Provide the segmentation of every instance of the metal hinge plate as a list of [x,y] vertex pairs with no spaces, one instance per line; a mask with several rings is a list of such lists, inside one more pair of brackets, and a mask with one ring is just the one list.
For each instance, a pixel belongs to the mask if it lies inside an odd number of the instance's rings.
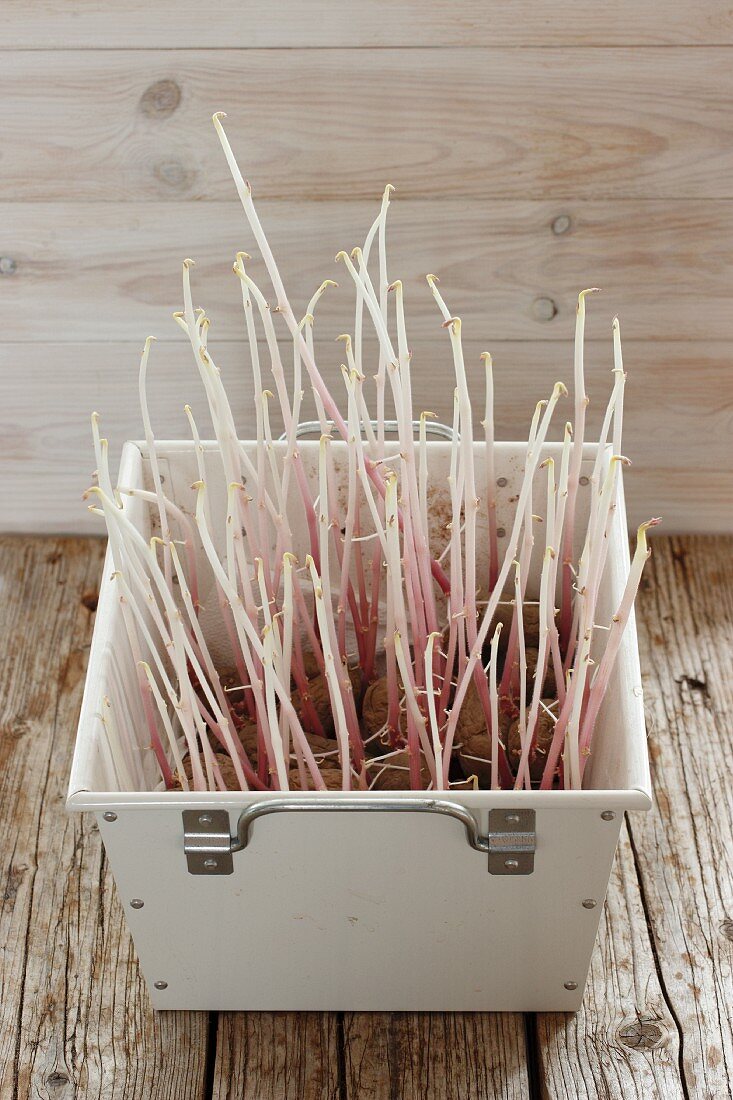
[[489,812],[489,843],[488,872],[494,875],[511,875],[518,876],[531,874],[534,869],[534,857],[536,845],[535,811],[528,809],[494,809]]
[[229,875],[233,873],[233,864],[232,841],[230,834],[229,812],[225,810],[183,811],[184,841],[184,848],[189,873],[197,875]]

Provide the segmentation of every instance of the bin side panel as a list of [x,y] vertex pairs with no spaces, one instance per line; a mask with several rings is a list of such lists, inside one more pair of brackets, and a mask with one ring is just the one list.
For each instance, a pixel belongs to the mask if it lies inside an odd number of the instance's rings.
[[[469,848],[463,826],[450,819],[390,814],[273,816],[256,822],[248,848],[235,854],[232,876],[202,877],[187,873],[180,811],[136,808],[100,825],[117,886],[155,1007],[198,1010],[567,1011],[579,1008],[620,826],[620,816],[607,823],[595,808],[538,809],[535,873],[519,878],[488,875],[488,857]],[[581,902],[591,897],[599,903],[589,910]],[[144,901],[142,909],[129,906],[132,898]],[[168,982],[164,991],[154,988],[157,981]]]

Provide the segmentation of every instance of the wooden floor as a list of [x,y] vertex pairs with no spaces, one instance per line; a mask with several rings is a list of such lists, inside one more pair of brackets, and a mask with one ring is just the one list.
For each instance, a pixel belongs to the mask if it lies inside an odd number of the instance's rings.
[[0,906],[0,1098],[187,1100],[352,1100],[480,1100],[533,1097],[721,1100],[733,1093],[733,538],[657,538],[639,606],[648,726],[656,800],[652,813],[632,815],[624,829],[582,1010],[576,1015],[448,1015],[152,1013],[93,821],[65,816],[64,801],[103,551],[101,542],[82,539],[0,539],[0,618],[4,648],[0,658],[0,849],[3,855]]

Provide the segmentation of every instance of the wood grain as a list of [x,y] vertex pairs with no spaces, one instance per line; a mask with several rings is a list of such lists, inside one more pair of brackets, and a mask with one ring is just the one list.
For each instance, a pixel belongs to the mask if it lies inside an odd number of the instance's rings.
[[[572,337],[578,291],[593,285],[603,289],[588,305],[587,338],[609,340],[611,319],[618,313],[625,339],[660,340],[733,339],[730,287],[733,282],[733,202],[519,202],[412,201],[398,193],[391,206],[388,237],[389,277],[403,280],[410,340],[441,340],[441,319],[424,279],[428,272],[437,273],[450,308],[463,318],[465,339],[494,340],[566,340]],[[196,260],[192,278],[195,300],[206,307],[212,321],[211,340],[244,338],[240,288],[230,268],[239,248],[254,253],[248,269],[268,297],[272,290],[238,202],[85,203],[0,203],[1,253],[16,262],[14,272],[0,280],[12,341],[141,340],[151,332],[160,340],[181,340],[170,314],[182,306],[181,266],[184,256]],[[378,211],[384,176],[368,202],[258,202],[258,212],[268,234],[294,308],[301,314],[323,278],[339,281],[318,303],[317,330],[327,339],[353,329],[353,283],[336,253],[362,242]],[[570,229],[559,235],[552,230],[558,216],[570,218]],[[730,374],[720,382],[731,393]]]
[[654,947],[648,934],[631,845],[624,825],[581,1010],[576,1014],[537,1014],[535,1025],[536,1045],[543,1100],[559,1100],[571,1096],[579,1100],[601,1100],[620,1096],[642,1100],[683,1100],[687,1095],[679,1066],[680,1037],[656,970]]
[[733,42],[733,26],[730,6],[720,0],[705,0],[693,8],[680,0],[658,0],[652,6],[625,0],[606,5],[587,0],[563,0],[548,7],[526,0],[517,0],[511,5],[487,4],[482,0],[461,0],[460,6],[441,0],[426,5],[418,0],[372,0],[368,3],[330,3],[326,0],[283,0],[275,9],[265,0],[217,0],[207,6],[207,18],[201,19],[201,7],[190,0],[161,0],[153,5],[137,0],[122,0],[111,9],[103,0],[84,0],[71,6],[63,0],[3,0],[3,40],[6,47],[30,49],[108,48],[112,40],[117,47],[145,49],[251,47],[472,46],[694,44],[720,45]]
[[521,1100],[528,1096],[528,1072],[526,1056],[524,1019],[521,1014],[347,1013],[344,1020],[345,1082],[344,1096],[350,1100],[391,1100],[398,1097],[419,1097],[426,1100]]
[[92,201],[231,198],[233,188],[209,119],[213,111],[227,109],[230,140],[260,197],[337,199],[373,197],[389,181],[408,197],[543,198],[730,198],[733,176],[729,105],[733,90],[730,48],[686,46],[680,49],[531,48],[401,49],[4,51],[0,68],[0,94],[4,107],[3,157],[0,163],[0,199]]
[[339,1056],[340,1034],[337,1013],[253,1013],[220,1013],[219,1018],[213,1084],[212,1100],[339,1100],[341,1095],[339,1080]]
[[730,658],[733,651],[732,539],[658,538],[637,610],[657,805],[649,815],[632,815],[615,865],[582,1010],[576,1017],[546,1013],[525,1021],[517,1015],[347,1014],[342,1027],[336,1015],[221,1014],[210,1045],[207,1015],[151,1012],[95,829],[86,819],[65,817],[63,801],[103,545],[96,539],[0,539],[3,647],[0,657],[0,825],[2,872],[0,927],[0,1095],[9,1099],[142,1100],[250,1100],[422,1097],[426,1100],[541,1096],[547,1100],[633,1096],[647,1100],[716,1099],[733,1095],[732,1017],[733,993],[733,799],[726,765],[733,742]]
[[[0,344],[0,375],[6,379],[0,414],[0,457],[5,475],[0,488],[0,524],[11,530],[100,531],[80,499],[94,468],[88,415],[98,410],[115,461],[124,440],[142,435],[137,388],[139,345],[132,343],[96,344],[4,344]],[[662,514],[667,531],[722,531],[733,524],[733,474],[730,469],[729,441],[733,424],[733,398],[719,382],[731,375],[728,344],[625,341],[625,365],[628,375],[624,449],[634,463],[624,477],[632,526],[653,514]],[[497,436],[503,439],[524,439],[535,403],[547,395],[557,377],[572,382],[572,345],[568,342],[498,342],[491,344],[495,363]],[[150,359],[149,396],[152,421],[158,438],[189,437],[183,404],[191,403],[204,436],[212,432],[190,350],[183,339],[178,343],[155,344]],[[449,422],[452,414],[452,363],[445,332],[438,330],[435,341],[413,343],[413,386],[416,409],[428,408]],[[242,438],[254,432],[249,351],[242,343],[212,340],[212,349],[225,381]],[[589,432],[597,431],[608,394],[611,364],[609,343],[593,342],[587,348]],[[464,345],[470,389],[475,408],[483,407],[484,373],[478,356],[485,346],[470,340]],[[340,392],[341,345],[325,340],[317,345],[324,377]],[[568,412],[557,411],[558,433]],[[305,405],[304,420],[314,412]]]
[[3,845],[0,974],[0,1095],[16,1100],[103,1097],[115,1100],[195,1100],[204,1096],[207,1020],[204,1014],[153,1014],[136,963],[123,915],[107,874],[98,831],[90,820],[66,816],[63,806],[92,622],[91,612],[104,548],[99,540],[4,540],[0,541],[3,649],[0,667],[0,836],[12,839]]
[[733,681],[730,674],[733,649],[733,581],[730,567],[733,545],[730,539],[692,539],[655,540],[650,572],[641,596],[639,615],[648,727],[656,805],[648,816],[631,821],[631,836],[665,994],[681,1029],[681,1059],[689,1096],[704,1098],[733,1096],[733,787],[730,764],[733,747]]

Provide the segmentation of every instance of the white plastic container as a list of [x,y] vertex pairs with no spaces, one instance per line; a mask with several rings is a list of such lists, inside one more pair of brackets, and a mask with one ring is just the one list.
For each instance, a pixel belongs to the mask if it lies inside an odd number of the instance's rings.
[[[67,802],[68,809],[95,813],[153,1003],[157,1009],[232,1010],[451,1010],[570,1011],[579,1008],[624,811],[649,809],[651,796],[636,629],[630,620],[599,721],[582,792],[391,792],[385,808],[383,793],[157,793],[154,763],[147,749],[135,674],[107,559],[104,571]],[[100,701],[107,694],[140,738],[141,791],[111,790],[100,745]],[[623,491],[620,482],[597,621],[608,621],[619,601],[629,564]],[[178,441],[157,444],[168,495],[190,508],[196,471],[192,444]],[[526,448],[525,444],[497,444],[498,520],[509,530]],[[449,443],[430,443],[431,517],[444,526]],[[149,485],[145,444],[127,443],[123,452],[120,485]],[[212,485],[222,483],[213,511],[226,505],[216,444],[205,444]],[[126,514],[146,534],[150,534],[147,506],[128,497]],[[230,855],[242,813],[248,809],[246,846]],[[307,467],[317,463],[317,442],[299,445]],[[583,472],[589,475],[596,447],[587,446]],[[190,859],[184,851],[184,811],[189,832]],[[586,508],[590,486],[580,489],[579,510]],[[536,502],[544,501],[544,482],[538,474]],[[482,447],[477,444],[477,470],[483,470]]]

